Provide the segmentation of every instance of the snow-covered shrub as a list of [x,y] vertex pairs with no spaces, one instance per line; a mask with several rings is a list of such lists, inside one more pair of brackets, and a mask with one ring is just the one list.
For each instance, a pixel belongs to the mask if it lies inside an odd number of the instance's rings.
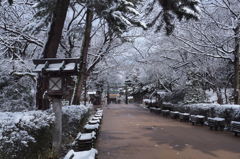
[[71,122],[75,120],[80,120],[83,115],[88,112],[88,111],[91,106],[92,105],[86,105],[88,106],[82,105],[72,105],[68,106],[64,106],[63,109],[63,115],[69,116],[68,117],[69,122]]
[[88,118],[89,112],[89,111],[92,107],[92,105],[86,105],[88,106],[80,105],[73,105],[69,106],[64,106],[63,109],[63,140],[66,140],[66,143],[68,139],[72,137],[74,138],[76,135],[81,129],[81,128],[83,125],[82,123]]
[[36,158],[39,153],[44,153],[49,147],[49,142],[51,142],[51,127],[54,121],[54,117],[51,113],[44,111],[31,111],[27,112],[1,112],[0,115],[0,159],[19,159],[20,156],[24,156],[24,158]]
[[176,110],[182,112],[184,112],[192,114],[203,115],[206,117],[222,117],[226,119],[227,123],[230,123],[231,119],[232,120],[240,121],[240,105],[229,105],[211,104],[207,103],[189,104],[182,105],[174,104],[164,103],[164,106],[167,107],[172,110]]

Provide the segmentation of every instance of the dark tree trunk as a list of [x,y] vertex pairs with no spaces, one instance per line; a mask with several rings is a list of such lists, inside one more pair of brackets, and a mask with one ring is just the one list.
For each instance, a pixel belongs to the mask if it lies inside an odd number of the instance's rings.
[[[43,50],[42,55],[43,58],[56,58],[57,52],[58,47],[61,39],[62,33],[67,12],[70,1],[71,0],[57,0],[56,3],[55,10],[53,11],[53,15],[49,33],[48,34],[48,38]],[[48,81],[44,78],[46,77],[38,77],[39,79],[37,84],[36,101],[36,107],[39,109],[48,109],[49,107],[49,103],[48,99],[44,97],[44,95],[47,89],[47,83]]]
[[216,89],[217,99],[217,103],[219,104],[223,104],[223,102],[222,93],[220,88],[218,88]]
[[83,86],[84,84],[84,105],[88,104],[87,103],[87,79],[85,79],[84,82]]
[[93,18],[93,14],[92,10],[88,8],[86,14],[86,23],[85,28],[84,37],[82,45],[81,52],[79,68],[79,73],[76,86],[76,90],[74,96],[73,104],[80,104],[80,100],[83,88],[84,81],[87,80],[87,76],[89,76],[86,74],[87,68],[86,70],[87,65],[87,61],[88,51],[90,46],[91,38],[92,22]]
[[61,40],[62,32],[63,29],[66,16],[70,0],[57,0],[55,10],[54,10],[51,24],[49,33],[48,34],[48,38],[43,51],[43,58],[56,58],[56,56],[59,44]]
[[239,81],[239,61],[240,45],[239,47],[240,43],[240,37],[239,39],[240,33],[240,22],[237,27],[234,29],[235,35],[235,49],[234,54],[235,58],[234,65],[234,72],[235,76],[234,81],[234,103],[236,104],[240,104],[239,93],[240,86]]

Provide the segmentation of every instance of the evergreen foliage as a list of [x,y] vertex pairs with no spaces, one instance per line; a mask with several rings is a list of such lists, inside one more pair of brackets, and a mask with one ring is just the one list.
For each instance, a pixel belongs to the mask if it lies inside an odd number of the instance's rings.
[[157,19],[161,18],[160,22],[158,23],[156,31],[160,31],[163,26],[165,26],[165,28],[167,35],[173,34],[172,33],[175,27],[174,24],[174,19],[176,18],[180,21],[184,19],[188,20],[192,19],[194,20],[198,20],[199,18],[200,11],[199,4],[200,6],[200,2],[199,0],[154,0],[150,2],[149,3],[147,10],[147,14],[150,14],[152,11],[154,7],[154,6],[157,2],[158,1],[160,5],[162,8],[162,10],[159,15],[157,15],[153,22],[147,25],[150,26],[151,26],[157,22]]

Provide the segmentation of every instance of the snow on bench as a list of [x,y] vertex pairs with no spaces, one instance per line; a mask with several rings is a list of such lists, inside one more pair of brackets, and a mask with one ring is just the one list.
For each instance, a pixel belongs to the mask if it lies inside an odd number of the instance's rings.
[[98,152],[97,151],[97,150],[92,148],[92,149],[88,151],[84,151],[76,152],[74,150],[70,150],[64,158],[65,159],[95,159]]
[[95,117],[101,117],[102,119],[103,114],[102,113],[98,113],[93,116]]
[[190,114],[188,113],[179,113],[179,117],[180,121],[185,121],[185,122],[189,121],[189,118]]
[[102,117],[96,117],[94,116],[89,119],[91,120],[100,120],[101,122]]
[[170,112],[170,110],[162,110],[162,115],[164,116],[168,116]]
[[181,112],[175,111],[170,111],[170,117],[174,119],[180,118],[179,117],[179,113]]
[[90,120],[89,119],[88,124],[92,125],[95,124],[100,124],[100,120]]
[[236,121],[231,121],[231,131],[234,132],[235,136],[239,135],[237,134],[240,133],[240,122]]
[[203,126],[204,125],[204,121],[205,117],[201,115],[190,115],[190,120],[193,126],[194,125],[197,124],[195,125],[199,124]]
[[161,108],[151,107],[149,108],[151,112],[160,113],[161,113]]
[[225,126],[225,119],[223,118],[216,117],[214,118],[208,117],[208,125],[210,129],[215,128],[215,130],[218,130],[218,128],[221,130],[223,130]]
[[98,113],[103,113],[103,110],[101,109],[99,109],[95,112]]
[[86,124],[84,127],[84,131],[87,133],[92,133],[90,132],[95,131],[97,133],[100,125],[98,124]]
[[74,142],[78,140],[80,141],[83,140],[89,140],[96,139],[96,132],[94,131],[90,133],[83,133],[79,132]]
[[94,140],[96,139],[96,132],[94,131],[90,133],[80,133],[82,132],[78,133],[78,134],[76,138],[72,144],[72,148],[78,150],[78,151],[89,150],[92,148],[93,148],[94,144]]
[[99,128],[99,124],[95,124],[91,125],[89,124],[87,124],[83,127],[86,129],[98,129]]

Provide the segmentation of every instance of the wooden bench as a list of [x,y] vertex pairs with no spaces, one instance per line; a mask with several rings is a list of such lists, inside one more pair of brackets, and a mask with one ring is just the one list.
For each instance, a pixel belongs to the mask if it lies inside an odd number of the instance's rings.
[[231,121],[231,131],[234,132],[235,137],[236,135],[237,137],[238,133],[240,133],[240,122],[238,121]]
[[161,111],[163,116],[168,117],[170,113],[170,111],[168,110],[163,110]]
[[179,117],[180,121],[183,121],[188,122],[189,120],[190,114],[188,113],[179,113]]
[[83,151],[75,152],[74,150],[70,150],[66,155],[64,158],[65,159],[95,159],[97,154],[98,153],[96,149],[92,148],[92,149],[87,151]]
[[102,117],[99,117],[93,116],[89,118],[89,121],[98,121],[99,122],[100,121],[99,125],[101,123],[102,119]]
[[160,114],[161,112],[161,108],[151,107],[149,108],[151,112],[157,113]]
[[77,137],[75,139],[72,144],[72,148],[75,150],[80,151],[92,150],[90,149],[94,147],[94,143],[96,142],[94,142],[96,138],[96,132],[92,131],[94,132],[88,133],[78,133]]
[[179,117],[179,112],[177,111],[170,111],[170,117],[173,119],[178,119]]
[[193,126],[194,125],[198,125],[198,124],[203,126],[204,125],[205,117],[200,115],[190,115],[190,119],[189,119]]
[[223,118],[217,118],[219,117],[212,118],[208,117],[208,125],[211,130],[214,128],[216,130],[220,129],[221,130],[223,131],[225,126],[225,119]]
[[90,133],[94,131],[95,131],[97,134],[100,126],[99,124],[86,124],[84,127],[84,133]]
[[100,124],[102,122],[99,120],[90,120],[86,123],[92,125],[96,124]]

